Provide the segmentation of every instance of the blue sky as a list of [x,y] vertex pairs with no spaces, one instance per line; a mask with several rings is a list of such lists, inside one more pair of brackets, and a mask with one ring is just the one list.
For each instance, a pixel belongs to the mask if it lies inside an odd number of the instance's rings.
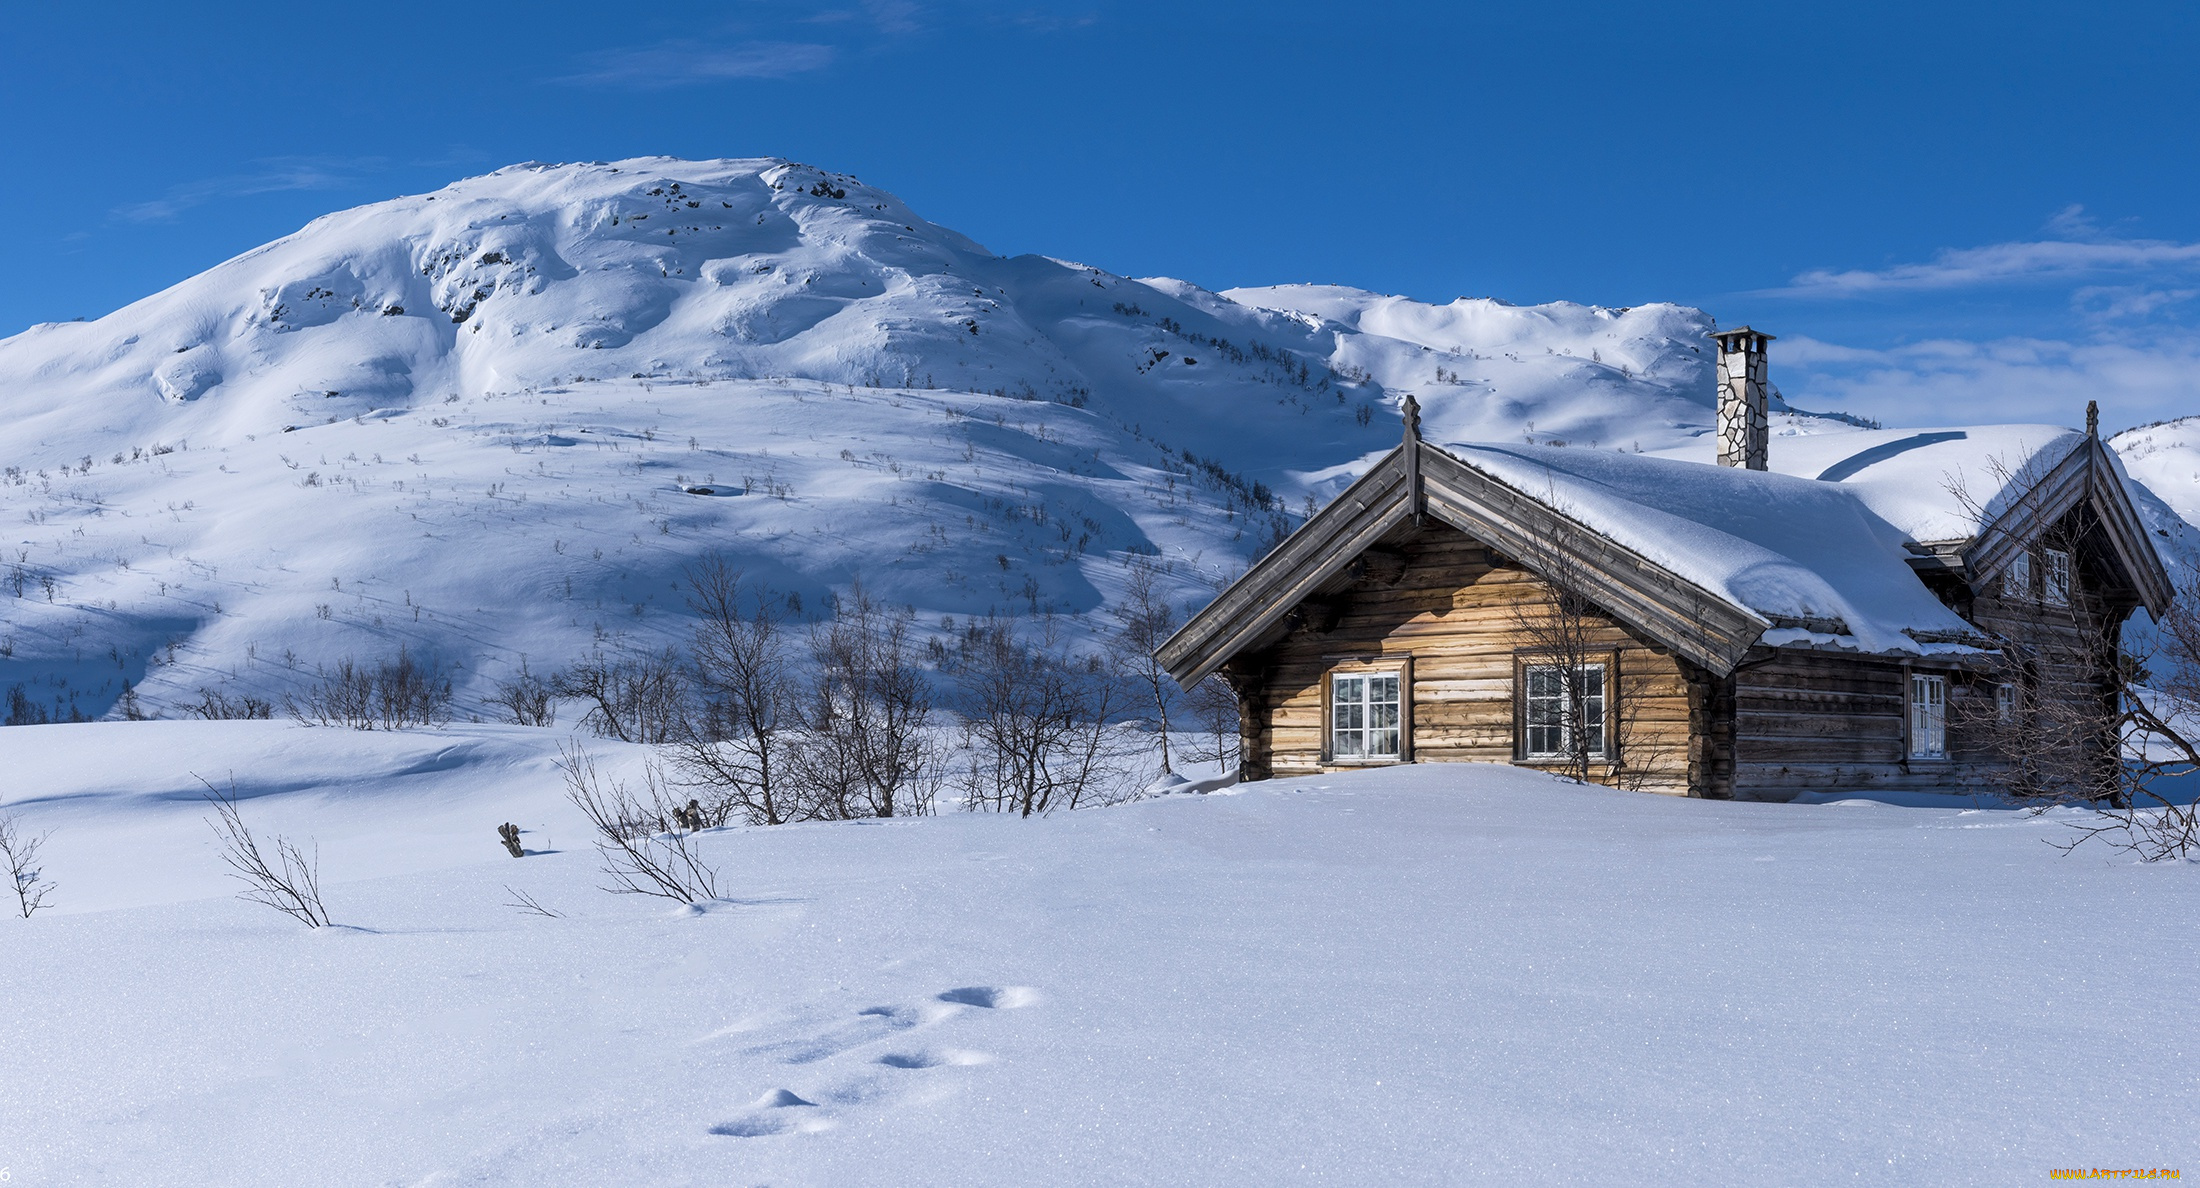
[[1793,401],[1907,423],[2075,418],[2096,397],[2110,426],[2200,412],[2200,42],[2200,5],[1855,4],[1769,6],[1210,3],[1084,0],[1054,4],[929,1],[442,5],[391,1],[353,6],[182,5],[14,6],[0,52],[0,330],[106,312],[337,208],[437,186],[520,160],[780,155],[855,174],[1000,252],[1046,252],[1133,275],[1176,275],[1211,287],[1319,280],[1443,301],[1460,295],[1621,305],[1676,300],[1776,333],[1774,376]]

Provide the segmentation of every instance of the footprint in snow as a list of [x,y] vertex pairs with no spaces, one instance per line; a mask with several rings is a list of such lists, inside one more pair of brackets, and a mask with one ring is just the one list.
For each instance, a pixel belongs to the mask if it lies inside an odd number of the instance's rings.
[[947,1066],[966,1066],[987,1063],[992,1058],[982,1053],[953,1049],[939,1049],[889,1053],[879,1057],[876,1063],[893,1069],[916,1070]]
[[919,1023],[918,1014],[905,1008],[878,1005],[860,1011],[854,1020],[816,1035],[763,1045],[748,1049],[754,1054],[775,1056],[785,1064],[798,1065],[815,1063],[915,1026]]
[[1028,987],[995,987],[971,986],[944,991],[936,996],[938,1001],[988,1009],[1014,1009],[1031,1005],[1039,1001],[1038,992]]
[[784,1088],[778,1088],[766,1094],[754,1104],[750,1112],[738,1118],[709,1127],[711,1134],[732,1137],[760,1137],[799,1132],[813,1132],[829,1128],[831,1121],[818,1114],[816,1105]]
[[[773,1057],[788,1065],[811,1065],[921,1026],[942,1023],[958,1014],[956,1007],[996,1010],[1021,1008],[1039,1002],[1041,995],[1031,987],[964,986],[934,994],[932,1007],[875,1006],[863,1009],[852,1019],[815,1034],[749,1048],[749,1053]],[[892,1084],[908,1084],[891,1072],[855,1076],[838,1087],[814,1094],[816,1102],[783,1087],[767,1093],[740,1116],[709,1127],[709,1134],[742,1138],[818,1132],[834,1126],[836,1113],[905,1095],[880,1077],[892,1078]],[[992,1058],[985,1053],[945,1047],[914,1047],[880,1054],[870,1064],[906,1072],[989,1063]],[[747,1029],[745,1024],[719,1034],[735,1034]],[[948,1085],[935,1083],[935,1092],[950,1092]]]

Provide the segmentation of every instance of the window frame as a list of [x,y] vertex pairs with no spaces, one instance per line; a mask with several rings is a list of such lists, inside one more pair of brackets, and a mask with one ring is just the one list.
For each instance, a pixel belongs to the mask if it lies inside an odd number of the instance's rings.
[[[1949,759],[1948,699],[1949,679],[1947,673],[1905,670],[1905,753],[1908,761],[1942,762]],[[1929,720],[1930,708],[1938,706],[1937,724],[1938,750],[1931,749],[1928,744],[1934,733],[1934,724]],[[1937,701],[1929,697],[1920,701],[1920,690],[1930,691],[1938,688]]]
[[[1321,676],[1320,760],[1323,765],[1352,767],[1383,766],[1413,762],[1413,658],[1409,655],[1385,656],[1343,656],[1323,657],[1328,663]],[[1335,689],[1338,678],[1377,677],[1394,674],[1398,682],[1398,748],[1396,754],[1341,756],[1336,752]]]
[[[1543,767],[1568,765],[1575,761],[1570,753],[1531,752],[1529,745],[1529,674],[1532,669],[1561,667],[1558,657],[1543,651],[1525,650],[1515,652],[1512,694],[1513,740],[1513,761],[1519,765]],[[1601,668],[1599,749],[1586,757],[1590,768],[1604,770],[1617,764],[1620,675],[1619,649],[1591,649],[1579,658],[1580,668]]]

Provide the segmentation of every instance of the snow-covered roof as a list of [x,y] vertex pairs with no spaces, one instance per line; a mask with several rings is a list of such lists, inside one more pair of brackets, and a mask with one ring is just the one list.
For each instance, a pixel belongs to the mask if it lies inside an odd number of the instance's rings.
[[[1713,594],[1773,621],[1786,632],[1765,642],[1817,642],[1878,653],[1922,654],[1941,649],[1923,641],[1975,638],[1977,631],[1935,597],[1908,564],[1911,531],[1880,512],[1875,497],[1902,514],[1891,478],[1885,487],[1728,468],[1630,454],[1569,448],[1463,443],[1440,447],[1453,457],[1625,546]],[[1833,620],[1847,631],[1826,631]]]
[[1768,466],[1779,473],[1841,486],[1879,517],[1917,542],[1961,540],[1978,535],[1982,513],[1989,523],[2007,509],[2009,502],[2051,470],[2085,441],[2084,434],[2062,426],[2024,424],[1927,429],[1909,428],[1777,437],[1770,443]]

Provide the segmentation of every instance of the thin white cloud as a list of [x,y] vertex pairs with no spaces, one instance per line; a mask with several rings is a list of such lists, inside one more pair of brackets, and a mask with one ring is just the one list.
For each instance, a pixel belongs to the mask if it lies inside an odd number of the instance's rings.
[[2106,233],[2077,205],[2062,210],[2046,222],[2047,238],[1941,251],[1931,262],[1898,265],[1883,269],[1815,269],[1799,274],[1785,286],[1761,292],[1763,296],[1834,299],[1889,293],[1935,291],[2137,274],[2181,273],[2200,269],[2200,243],[2114,237]]
[[2103,326],[2118,322],[2148,319],[2172,310],[2200,295],[2200,288],[2166,289],[2141,285],[2137,286],[2086,286],[2078,289],[2071,294],[2071,308],[2088,323]]
[[1888,292],[1962,289],[2021,281],[2072,279],[2106,274],[2181,271],[2200,268],[2200,245],[2157,240],[2070,241],[2043,240],[1944,251],[1929,263],[1908,264],[1880,270],[1811,270],[1798,275],[1788,285],[1764,292],[1766,296],[1838,298]]
[[877,31],[885,36],[906,36],[920,32],[923,26],[920,18],[923,12],[919,5],[908,0],[866,0],[864,7],[866,14]]
[[783,78],[828,67],[837,54],[833,46],[803,42],[760,41],[725,47],[673,42],[653,47],[615,50],[591,56],[587,70],[566,80],[574,83],[658,89],[731,80]]
[[1781,339],[1781,362],[1792,367],[1781,386],[1803,407],[1831,407],[1901,425],[1960,424],[1982,419],[2079,424],[2087,400],[2099,401],[2105,426],[2125,425],[2188,414],[2200,406],[2200,333],[2172,331],[2150,337],[2113,341],[2075,341],[2052,338],[2012,337],[1988,341],[1934,339],[1877,350],[1846,347],[1797,336]]
[[113,208],[112,216],[125,222],[150,223],[173,221],[184,211],[215,200],[277,192],[338,189],[357,183],[361,174],[381,164],[378,158],[342,159],[336,158],[268,158],[255,162],[256,170],[173,185],[162,197]]

